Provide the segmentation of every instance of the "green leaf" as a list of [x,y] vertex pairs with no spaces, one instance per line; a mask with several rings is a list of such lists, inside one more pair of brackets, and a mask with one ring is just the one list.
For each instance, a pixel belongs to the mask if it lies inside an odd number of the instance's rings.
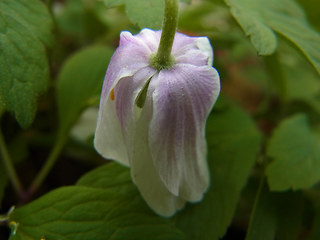
[[57,95],[58,101],[58,106],[60,125],[60,134],[64,134],[69,131],[72,126],[78,118],[82,110],[87,106],[96,101],[100,93],[104,77],[108,64],[110,58],[111,58],[113,51],[106,47],[102,46],[91,46],[76,53],[67,60],[62,68],[58,78],[58,91]]
[[136,188],[131,182],[129,170],[115,163],[111,163],[96,169],[92,171],[79,180],[78,186],[70,187],[65,187],[55,190],[35,201],[27,205],[16,210],[12,215],[10,220],[16,221],[19,225],[16,234],[12,239],[22,239],[39,240],[43,235],[45,239],[56,240],[65,240],[69,239],[86,240],[90,239],[99,240],[132,240],[136,239],[143,240],[155,239],[160,240],[178,240],[186,239],[185,235],[174,227],[173,222],[166,218],[162,218],[154,214],[147,206],[141,198]]
[[14,112],[16,119],[22,127],[26,127],[31,124],[35,115],[37,102],[37,96],[45,91],[47,87],[49,74],[48,64],[46,56],[45,46],[50,44],[52,40],[51,30],[52,26],[52,21],[50,15],[42,2],[37,0],[2,0],[0,4],[0,64],[1,68],[0,73],[0,94],[6,110]]
[[257,240],[255,239],[264,240],[271,240],[275,239],[276,227],[276,220],[277,222],[276,214],[276,210],[274,204],[274,200],[268,190],[265,184],[261,183],[258,190],[256,198],[255,203],[252,210],[249,227],[246,236],[246,240]]
[[143,28],[160,29],[162,22],[164,10],[164,0],[138,0],[134,1],[130,0],[104,0],[105,4],[109,7],[124,4],[126,5],[126,11],[129,18],[133,24],[137,24],[139,27]]
[[[305,8],[309,20],[312,24],[314,26],[320,31],[320,13],[318,5],[319,4],[318,0],[307,0],[309,1],[302,0],[298,0],[299,4],[304,7],[304,10]],[[315,7],[316,6],[318,7]]]
[[303,199],[300,193],[294,193],[290,192],[284,193],[271,193],[265,184],[263,184],[262,188],[258,191],[256,200],[250,219],[250,223],[248,231],[247,230],[246,240],[274,240],[277,234],[277,239],[286,240],[293,240],[298,239],[301,230],[304,204]]
[[105,34],[106,28],[105,23],[99,19],[98,12],[100,11],[105,18],[108,13],[106,12],[107,10],[102,1],[94,1],[72,0],[68,0],[63,3],[63,6],[55,16],[55,20],[60,33],[62,33],[64,37],[72,38],[72,40],[80,45],[83,45],[83,42],[91,42],[97,39]]
[[103,189],[107,188],[111,190],[121,192],[121,193],[132,192],[138,193],[137,189],[132,183],[129,169],[118,164],[113,162],[105,165],[94,170],[88,173],[79,179],[76,185],[81,186],[85,186],[93,188]]
[[[319,76],[309,63],[296,48],[292,47],[280,40],[279,43],[279,54],[280,66],[282,66],[285,74],[283,80],[285,84],[286,94],[287,100],[292,101],[300,101],[304,102],[317,109],[316,104],[320,105],[316,97],[320,94]],[[303,78],[303,87],[301,87],[302,83],[301,81]],[[279,70],[279,63],[278,68]]]
[[273,160],[268,166],[266,170],[266,174],[268,178],[268,182],[271,190],[278,191],[282,191],[290,189],[301,189],[308,188],[320,180],[320,145],[319,138],[311,132],[306,116],[302,114],[298,114],[283,121],[275,130],[267,148],[267,153],[269,157],[273,158]]
[[256,159],[260,146],[260,134],[252,120],[244,111],[237,107],[225,102],[220,98],[214,109],[215,110],[208,119],[206,134],[208,142],[210,171],[211,177],[211,187],[201,203],[192,205],[191,204],[177,216],[177,223],[180,228],[187,232],[191,239],[213,240],[218,239],[223,236],[232,220],[238,201],[241,190],[245,185]]
[[277,39],[275,31],[285,37],[301,50],[320,75],[320,34],[310,26],[302,9],[295,1],[289,0],[271,0],[267,1],[261,0],[224,0],[229,5],[232,14],[241,26],[247,35],[250,36],[251,41],[260,55],[269,55],[273,53],[277,46]]

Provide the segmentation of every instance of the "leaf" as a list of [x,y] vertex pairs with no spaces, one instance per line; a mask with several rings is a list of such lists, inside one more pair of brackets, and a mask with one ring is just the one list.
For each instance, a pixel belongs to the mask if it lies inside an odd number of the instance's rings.
[[164,0],[138,0],[134,1],[130,0],[104,0],[105,4],[109,7],[124,4],[126,5],[126,11],[129,18],[132,23],[137,25],[142,28],[161,29],[161,27],[164,11]]
[[12,215],[10,220],[16,221],[19,225],[16,234],[12,239],[24,239],[28,237],[32,240],[39,240],[43,235],[46,239],[55,240],[65,240],[69,239],[86,240],[90,239],[99,240],[132,240],[137,239],[178,240],[186,239],[184,234],[175,228],[172,222],[168,219],[157,216],[150,210],[141,198],[136,188],[131,182],[129,170],[115,163],[111,163],[96,169],[90,172],[78,181],[78,186],[60,188],[49,193],[37,200],[27,205],[16,210]]
[[295,1],[289,0],[271,0],[267,1],[261,0],[224,0],[230,8],[232,14],[241,26],[247,35],[250,36],[251,41],[260,55],[269,55],[273,53],[277,46],[277,37],[275,31],[285,37],[301,50],[320,75],[320,34],[310,26],[302,9]]
[[319,3],[318,0],[307,0],[309,1],[302,0],[298,0],[299,4],[304,7],[304,10],[305,8],[309,20],[312,24],[314,26],[320,31],[320,14],[319,7],[314,7],[317,6],[318,6]]
[[[280,40],[279,43],[279,47],[281,50],[279,56],[280,64],[283,68],[285,75],[283,79],[285,83],[286,94],[287,100],[292,101],[301,101],[306,103],[315,108],[315,110],[320,109],[316,105],[320,106],[320,104],[317,99],[320,92],[319,80],[319,76],[309,63],[301,54],[298,50],[286,44]],[[302,85],[302,78],[303,80],[303,88]]]
[[275,239],[276,229],[276,220],[277,222],[276,213],[276,209],[274,205],[274,201],[266,186],[262,182],[262,184],[259,188],[253,208],[250,219],[249,227],[246,236],[246,240],[255,240],[257,239],[262,240],[271,240]]
[[0,3],[0,51],[0,94],[6,110],[14,112],[16,119],[22,127],[26,127],[31,124],[35,116],[37,96],[45,91],[47,87],[49,74],[48,64],[46,56],[45,46],[48,46],[52,40],[51,30],[52,26],[52,21],[50,15],[42,2],[37,0],[2,0]]
[[60,128],[60,134],[63,134],[70,130],[70,129],[81,113],[82,110],[96,100],[100,93],[104,77],[108,64],[113,52],[109,48],[102,46],[91,46],[76,53],[67,60],[62,68],[58,78],[58,86],[57,93]]
[[227,102],[220,98],[208,120],[206,133],[209,152],[208,156],[210,168],[211,180],[211,187],[201,203],[192,205],[191,204],[177,216],[177,225],[186,232],[191,239],[213,240],[218,239],[223,236],[232,220],[238,201],[241,190],[245,185],[256,159],[260,144],[260,134],[252,120],[243,110]]
[[246,240],[271,240],[275,239],[277,234],[277,239],[286,240],[293,240],[298,239],[301,230],[304,204],[301,194],[289,192],[285,193],[274,193],[270,192],[265,184],[262,185],[261,192],[257,192],[257,197],[250,219],[250,223],[248,231],[247,230]]
[[271,190],[276,191],[284,191],[291,188],[295,190],[300,189],[308,188],[310,187],[320,180],[320,143],[318,137],[311,132],[306,116],[303,114],[298,114],[281,122],[279,126],[275,130],[267,148],[267,153],[269,157],[273,158],[273,160],[268,166],[266,170],[266,174],[268,178],[268,182]]
[[65,36],[71,37],[73,41],[79,43],[79,45],[83,45],[83,42],[91,42],[104,35],[106,30],[107,30],[105,24],[99,19],[98,15],[98,11],[101,11],[101,15],[106,16],[106,12],[107,10],[104,6],[103,2],[97,1],[91,2],[93,1],[73,0],[69,0],[63,3],[63,7],[55,16],[55,20],[60,32]]
[[93,188],[104,189],[106,188],[123,193],[128,192],[134,192],[138,193],[137,189],[132,183],[129,169],[122,166],[116,163],[112,162],[96,169],[88,173],[79,179],[76,185],[81,186],[85,186]]

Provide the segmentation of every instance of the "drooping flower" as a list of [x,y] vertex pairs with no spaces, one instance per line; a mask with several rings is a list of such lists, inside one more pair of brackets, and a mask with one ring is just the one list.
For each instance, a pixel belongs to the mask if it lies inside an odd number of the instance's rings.
[[132,180],[137,186],[144,199],[153,210],[161,215],[170,216],[183,207],[186,201],[196,202],[201,200],[209,185],[209,174],[206,157],[207,150],[205,138],[205,126],[206,120],[218,96],[220,89],[219,75],[212,66],[213,60],[213,50],[207,37],[190,37],[180,33],[176,33],[172,49],[173,64],[170,68],[158,70],[152,66],[151,60],[158,48],[161,32],[144,29],[135,36],[126,31],[121,33],[119,46],[110,61],[106,74],[101,95],[99,114],[95,135],[94,144],[97,151],[106,158],[115,160],[131,168]]

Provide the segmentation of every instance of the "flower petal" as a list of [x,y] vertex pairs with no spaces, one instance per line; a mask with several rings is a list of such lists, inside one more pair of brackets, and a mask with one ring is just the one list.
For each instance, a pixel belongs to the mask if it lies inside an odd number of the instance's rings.
[[156,70],[150,67],[145,67],[138,71],[131,77],[124,78],[119,81],[115,88],[114,93],[114,99],[116,103],[116,110],[117,114],[120,124],[129,156],[129,158],[132,151],[133,143],[133,139],[135,130],[136,120],[139,116],[138,117],[135,110],[136,104],[136,100],[138,96],[148,81],[156,72]]
[[[191,45],[193,45],[195,41],[196,37],[191,37],[182,33],[176,32],[172,48],[172,53],[175,57],[177,53],[178,52],[186,46]],[[162,32],[160,31],[159,31],[160,33]]]
[[200,67],[187,64],[178,64],[173,68],[166,71],[161,71],[157,79],[152,79],[149,86],[155,89],[153,96],[153,115],[149,129],[149,142],[150,150],[154,164],[162,180],[166,186],[174,195],[179,196],[189,201],[200,201],[209,184],[209,175],[206,158],[205,123],[206,119],[218,96],[220,88],[219,77],[217,72],[214,68],[207,66]]
[[151,52],[147,45],[140,39],[129,32],[123,31],[120,35],[120,42],[119,46],[115,52],[111,59],[105,76],[101,97],[101,101],[103,102],[105,98],[109,95],[114,88],[118,81],[122,78],[134,75],[137,71],[149,65],[149,59]]
[[150,29],[146,28],[142,30],[141,31],[140,33],[136,35],[136,37],[142,40],[148,47],[152,53],[156,53],[157,50],[159,45],[161,35],[161,31],[154,31]]
[[116,113],[115,101],[108,97],[102,103],[101,101],[98,117],[97,125],[95,133],[94,142],[95,149],[105,158],[115,160],[129,167],[129,161],[128,157],[125,143],[123,137],[121,128],[118,117]]
[[170,216],[183,207],[185,203],[185,200],[173,195],[166,187],[160,178],[158,173],[153,163],[148,145],[148,134],[149,128],[147,127],[150,122],[152,115],[152,91],[149,87],[147,99],[142,111],[141,116],[137,123],[137,127],[134,142],[134,150],[131,165],[131,173],[133,181],[137,186],[144,199],[151,208],[160,215],[166,216]]
[[208,55],[208,60],[207,64],[210,66],[214,65],[213,64],[213,50],[209,40],[207,37],[200,37],[196,39],[196,43],[195,43],[200,50]]
[[213,56],[213,51],[209,39],[206,37],[190,37],[180,33],[176,33],[175,45],[181,48],[177,48],[173,51],[174,57],[175,55],[176,64],[189,64],[199,66],[207,65],[212,66]]

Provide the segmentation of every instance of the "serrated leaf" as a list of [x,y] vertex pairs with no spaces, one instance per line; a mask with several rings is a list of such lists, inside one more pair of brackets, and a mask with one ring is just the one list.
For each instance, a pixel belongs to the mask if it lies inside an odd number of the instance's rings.
[[255,162],[260,145],[260,134],[252,120],[243,110],[229,103],[224,103],[221,97],[216,106],[214,111],[207,121],[207,127],[206,134],[208,143],[211,180],[211,187],[201,203],[189,206],[177,216],[177,223],[180,228],[187,232],[191,239],[213,240],[218,239],[223,236],[232,220],[238,201],[240,193],[246,182],[253,166]]
[[275,33],[276,32],[282,35],[292,42],[297,47],[301,50],[320,75],[320,34],[310,26],[302,9],[295,1],[289,0],[271,0],[267,1],[261,0],[224,0],[230,8],[232,14],[241,26],[247,35],[250,36],[251,41],[260,55],[269,55],[273,53],[277,46],[277,37]]
[[122,4],[126,4],[126,11],[128,16],[132,23],[137,25],[142,28],[148,28],[160,30],[161,26],[163,17],[164,9],[164,0],[138,0],[134,1],[130,0],[104,0],[107,7],[114,6]]
[[266,173],[270,189],[276,191],[284,191],[290,189],[301,189],[308,188],[320,180],[320,144],[319,139],[311,130],[308,123],[307,118],[304,114],[298,114],[283,121],[275,130],[267,148],[267,153],[269,157],[273,158],[273,161],[267,166]]
[[72,126],[79,116],[82,110],[92,102],[99,96],[101,89],[104,77],[108,64],[110,58],[111,58],[113,51],[107,47],[101,46],[91,46],[76,53],[66,61],[58,77],[58,89],[57,91],[58,107],[60,126],[60,134],[65,134]]
[[141,198],[137,190],[130,180],[130,174],[128,169],[114,163],[96,169],[86,175],[78,181],[78,186],[70,187],[65,187],[55,190],[35,201],[15,211],[10,220],[16,221],[19,225],[16,233],[12,240],[17,239],[26,239],[23,237],[28,237],[32,240],[39,240],[42,236],[46,239],[55,240],[65,240],[69,239],[86,240],[90,239],[99,240],[144,240],[154,239],[159,240],[178,240],[186,239],[185,235],[174,227],[173,222],[168,219],[157,216],[150,210]]
[[0,4],[0,94],[6,110],[13,112],[17,120],[22,127],[26,127],[32,123],[35,115],[38,95],[44,92],[47,87],[49,72],[45,48],[52,40],[51,30],[52,26],[52,21],[50,15],[42,2],[37,0],[2,0]]

